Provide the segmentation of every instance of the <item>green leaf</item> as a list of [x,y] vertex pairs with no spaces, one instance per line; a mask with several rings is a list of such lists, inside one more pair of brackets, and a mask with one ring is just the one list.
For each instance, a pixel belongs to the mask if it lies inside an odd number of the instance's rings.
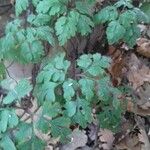
[[63,88],[64,94],[63,95],[64,97],[67,101],[73,99],[71,98],[75,95],[75,91],[73,87],[74,81],[75,80],[69,79],[63,83]]
[[16,0],[15,3],[16,1],[15,6],[15,12],[18,17],[22,12],[22,11],[26,10],[29,5],[29,4],[28,0]]
[[80,34],[81,33],[82,36],[86,35],[92,31],[91,28],[94,27],[94,23],[93,22],[90,18],[85,15],[81,15],[80,13],[77,26],[77,30]]
[[106,128],[111,130],[115,132],[116,130],[117,132],[120,123],[121,115],[121,108],[117,109],[112,109],[112,111],[109,107],[103,109],[105,110],[98,115],[99,121],[101,125],[102,128]]
[[76,8],[81,14],[89,15],[87,16],[92,15],[92,9],[91,11],[92,6],[95,6],[93,4],[87,1],[77,1],[75,2]]
[[37,10],[36,8],[37,13],[43,13],[47,14],[46,13],[52,16],[57,14],[61,14],[67,11],[66,4],[67,6],[67,0],[63,0],[63,1],[61,0],[61,2],[58,0],[43,0],[42,2],[41,0],[37,6]]
[[16,87],[9,92],[7,96],[3,99],[3,104],[9,104],[15,101],[15,100],[19,100],[28,94],[29,94],[32,89],[32,87],[30,83],[27,79],[23,79],[21,80],[20,80]]
[[127,27],[126,33],[123,38],[125,42],[126,42],[128,46],[132,48],[136,43],[136,41],[140,36],[141,32],[140,34],[140,29],[136,26],[133,24],[133,25],[128,28]]
[[97,13],[94,17],[94,21],[96,24],[103,23],[107,22],[108,21],[116,20],[118,16],[118,13],[116,7],[112,6],[108,6],[104,8]]
[[34,41],[31,43],[26,40],[26,41],[22,43],[21,48],[21,55],[24,59],[24,60],[26,63],[31,62],[37,62],[41,59],[44,54],[44,48],[41,42],[36,40],[37,41]]
[[46,82],[49,82],[50,80],[54,82],[58,82],[62,83],[65,79],[65,76],[70,65],[70,62],[66,60],[64,60],[65,54],[63,53],[59,54],[56,54],[58,55],[54,57],[54,60],[52,57],[49,63],[47,64],[39,74],[37,78],[37,82],[40,83],[44,82],[42,81]]
[[9,33],[3,38],[2,43],[2,53],[3,51],[5,57],[6,54],[4,53],[8,53],[11,49],[14,49],[16,42],[16,41],[12,33],[11,32]]
[[50,121],[51,127],[51,132],[53,137],[56,138],[60,137],[60,141],[63,142],[65,142],[69,140],[69,137],[68,137],[71,133],[71,131],[69,127],[70,127],[70,123],[71,123],[70,119],[65,117],[61,117],[54,119]]
[[75,36],[77,29],[77,25],[79,17],[79,13],[75,11],[71,11],[68,15],[69,16],[63,16],[58,19],[55,25],[56,34],[58,37],[59,42],[61,46],[65,44],[70,38]]
[[18,129],[16,130],[14,136],[15,134],[15,139],[17,142],[17,144],[20,144],[26,142],[24,141],[28,141],[28,139],[30,139],[32,135],[32,124],[29,124],[22,122],[18,125]]
[[76,112],[76,108],[77,106],[75,101],[67,101],[65,105],[67,115],[70,117],[72,117]]
[[58,54],[57,55],[57,56],[51,59],[49,63],[47,64],[39,74],[37,78],[37,84],[35,90],[35,94],[41,102],[46,99],[47,100],[52,101],[50,102],[55,101],[55,95],[54,90],[57,86],[63,82],[64,82],[67,71],[70,65],[70,62],[66,60],[64,60],[65,54],[64,53]]
[[82,94],[86,97],[87,100],[91,100],[92,99],[94,95],[94,90],[93,92],[94,88],[94,81],[86,78],[81,79],[79,80],[79,84],[81,87]]
[[2,137],[2,140],[0,142],[0,148],[3,148],[3,150],[16,150],[15,144],[13,142],[8,135],[4,135],[6,136]]
[[108,68],[110,65],[110,59],[109,57],[101,56],[101,55],[97,53],[93,55],[87,54],[89,55],[82,55],[77,61],[78,66],[85,71],[86,74],[87,72],[93,76],[103,75],[105,72],[104,68],[105,69]]
[[0,62],[0,81],[4,79],[6,76],[5,66],[3,62]]
[[133,8],[133,5],[131,4],[132,0],[118,0],[120,1],[116,2],[114,6],[117,8],[121,7],[123,7],[121,6],[126,7],[130,9]]
[[148,21],[150,24],[150,3],[148,2],[146,2],[141,4],[143,5],[139,8],[148,16]]
[[32,4],[35,6],[37,6],[37,4],[41,1],[39,0],[32,0]]
[[8,129],[6,128],[11,128],[15,127],[18,123],[19,121],[17,116],[14,110],[10,110],[4,109],[6,110],[2,110],[0,113],[0,132],[4,132]]
[[125,27],[126,28],[131,26],[131,24],[136,24],[137,20],[136,15],[133,11],[129,10],[127,11],[126,11],[120,15],[119,20],[120,24],[124,26],[122,27]]
[[18,84],[15,88],[15,90],[17,93],[18,99],[20,99],[26,95],[29,94],[32,89],[32,85],[30,84],[29,80],[25,79],[21,79],[23,80],[20,80]]
[[135,12],[137,19],[138,22],[141,23],[149,23],[149,19],[147,15],[142,11],[138,8],[134,8],[133,11]]
[[29,14],[27,21],[31,24],[37,26],[46,25],[50,22],[51,18],[49,15],[45,14],[39,14],[35,16],[36,15],[31,14],[30,16]]
[[103,56],[101,56],[101,55],[97,53],[98,54],[94,54],[93,57],[93,62],[91,66],[89,67],[88,71],[91,75],[95,76],[99,75],[103,75],[105,71],[104,70],[104,69],[109,67],[110,65],[110,58]]
[[31,150],[29,149],[36,150],[43,150],[46,144],[44,144],[46,143],[34,135],[31,137],[31,138],[24,142],[17,145],[17,149],[22,150]]
[[84,69],[88,68],[92,63],[92,58],[91,60],[92,56],[93,55],[88,54],[90,55],[82,54],[84,55],[81,55],[79,59],[77,61],[78,66],[79,66]]
[[116,110],[117,109],[120,107],[120,102],[118,98],[113,98],[113,106]]
[[53,30],[48,26],[40,26],[42,27],[38,27],[37,30],[37,34],[40,39],[47,41],[53,46],[55,45],[55,43],[53,35]]
[[16,33],[21,26],[22,20],[20,19],[16,19],[10,22],[6,25],[6,29],[5,30],[6,34],[11,32],[12,33]]
[[106,32],[108,41],[110,44],[113,44],[117,42],[124,37],[124,35],[126,31],[124,27],[117,21],[111,21],[108,25]]
[[86,100],[78,98],[76,102],[77,102],[77,110],[72,119],[73,119],[73,122],[78,123],[81,127],[86,128],[88,123],[91,123],[92,121],[92,116],[91,107],[90,107],[88,102]]
[[54,103],[48,102],[50,101],[45,101],[42,107],[42,111],[43,109],[42,114],[42,115],[46,115],[50,117],[55,117],[59,114],[61,113],[61,108],[60,104],[56,102]]
[[7,128],[9,117],[9,111],[6,109],[0,112],[0,132],[5,132]]
[[50,102],[54,102],[55,100],[55,92],[54,91],[58,84],[53,82],[49,82],[45,83],[41,85],[38,94],[37,92],[37,96],[41,102],[45,100],[48,100]]
[[11,110],[9,113],[9,117],[8,122],[9,128],[12,128],[18,125],[19,121],[19,119],[15,112],[15,110]]
[[104,101],[104,104],[108,104],[112,98],[113,95],[112,94],[110,88],[111,87],[110,78],[109,77],[105,77],[101,79],[100,79],[97,84],[98,84],[98,93],[97,91],[98,96],[103,103]]
[[36,123],[35,124],[36,129],[37,129],[46,134],[50,131],[50,123],[47,121],[49,120],[47,120],[42,116],[40,116],[40,117]]

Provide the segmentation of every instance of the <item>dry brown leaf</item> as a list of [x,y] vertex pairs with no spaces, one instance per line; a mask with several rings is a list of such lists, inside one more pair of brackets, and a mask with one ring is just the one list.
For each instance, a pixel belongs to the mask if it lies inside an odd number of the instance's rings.
[[110,69],[109,67],[109,71],[112,77],[112,82],[114,86],[116,86],[120,84],[121,82],[122,77],[124,72],[125,72],[125,64],[123,56],[120,50],[119,50],[112,46],[109,46],[109,49],[108,54],[112,59],[113,60]]
[[150,84],[146,83],[148,84],[143,84],[145,85],[140,88],[140,90],[139,88],[137,92],[139,99],[137,102],[137,103],[141,108],[145,109],[149,109],[150,107]]
[[150,116],[150,109],[146,109],[140,108],[143,106],[140,107],[132,101],[128,101],[127,104],[127,110],[128,112],[132,112],[141,116]]
[[139,40],[138,38],[137,45],[138,45],[137,50],[138,53],[148,58],[150,58],[150,40],[149,40],[145,38],[140,38]]
[[87,137],[85,133],[84,132],[77,129],[75,130],[74,130],[70,136],[71,138],[71,142],[65,145],[60,149],[63,150],[74,150],[79,147],[84,147],[86,145],[87,141]]
[[116,145],[117,150],[121,150],[125,149],[130,150],[141,150],[140,147],[139,140],[138,136],[134,135],[130,136],[128,133],[127,137],[126,135],[124,139],[123,139],[118,143]]
[[127,109],[128,111],[133,112],[139,115],[144,116],[149,116],[150,114],[150,84],[144,84],[144,86],[143,86],[137,90],[137,98],[135,102],[133,102],[129,100],[128,102]]
[[150,71],[149,67],[145,66],[136,56],[135,54],[131,54],[131,55],[128,60],[127,63],[128,68],[127,77],[130,83],[133,87],[134,90],[138,90],[136,89],[138,88],[144,84],[144,82],[150,82]]
[[137,116],[136,115],[135,119],[139,129],[140,129],[140,133],[138,134],[139,140],[139,141],[143,143],[141,146],[142,146],[141,149],[142,150],[150,150],[150,143],[149,139],[145,130],[145,127],[144,122],[141,117]]
[[102,146],[104,150],[111,150],[112,148],[114,139],[115,139],[113,134],[110,130],[106,129],[100,129],[100,134],[99,132],[100,136],[99,138],[102,143]]

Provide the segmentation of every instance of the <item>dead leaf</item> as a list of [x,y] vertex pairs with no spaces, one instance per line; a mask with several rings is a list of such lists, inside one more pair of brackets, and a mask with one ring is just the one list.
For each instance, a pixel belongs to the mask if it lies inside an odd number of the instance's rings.
[[136,122],[140,130],[140,133],[138,134],[139,138],[139,141],[143,143],[141,149],[142,150],[150,150],[150,142],[144,127],[144,123],[141,117],[137,116],[136,118],[135,116]]
[[150,109],[144,109],[140,107],[136,104],[134,104],[136,103],[132,101],[128,101],[127,104],[127,110],[128,112],[132,112],[141,116],[149,116],[150,114]]
[[149,109],[150,107],[150,85],[148,82],[146,85],[145,83],[142,87],[138,89],[137,93],[139,98],[137,102],[137,103],[141,108],[145,109]]
[[111,150],[112,148],[114,139],[115,139],[113,134],[110,130],[106,129],[100,129],[99,137],[100,136],[99,138],[102,143],[102,146],[104,150]]
[[88,136],[90,139],[90,140],[94,141],[96,137],[97,131],[97,125],[93,124],[90,124],[88,127],[89,131],[88,132]]
[[137,46],[137,52],[142,55],[148,58],[150,58],[150,40],[149,40],[145,38],[141,38],[137,40],[137,44],[138,48]]
[[128,68],[127,77],[134,90],[136,90],[146,82],[150,82],[150,71],[149,67],[145,66],[137,57],[135,54],[130,54],[132,55],[128,58],[127,63]]
[[140,148],[139,139],[137,135],[132,135],[132,137],[129,133],[127,136],[126,135],[124,139],[123,139],[118,143],[116,145],[117,150],[121,150],[125,149],[130,150],[142,150]]
[[86,145],[87,141],[87,137],[85,133],[84,132],[77,129],[75,129],[70,136],[71,138],[71,142],[65,145],[60,149],[63,150],[74,150],[79,147],[84,147]]
[[108,54],[112,59],[112,63],[110,69],[109,67],[109,71],[112,77],[112,82],[114,86],[118,86],[121,82],[122,78],[124,72],[126,72],[125,67],[124,59],[122,54],[121,51],[112,46],[109,46],[109,49]]

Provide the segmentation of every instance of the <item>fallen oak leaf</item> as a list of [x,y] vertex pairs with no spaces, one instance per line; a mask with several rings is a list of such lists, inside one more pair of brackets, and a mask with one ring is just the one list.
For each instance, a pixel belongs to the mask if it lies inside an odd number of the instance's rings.
[[113,46],[109,46],[108,57],[109,55],[112,59],[112,62],[110,67],[109,69],[109,73],[110,73],[112,78],[112,82],[114,86],[118,86],[121,82],[123,75],[124,72],[126,72],[125,68],[125,64],[123,55],[119,49],[117,49]]
[[113,146],[113,143],[114,139],[115,139],[113,134],[110,130],[106,129],[100,129],[99,136],[100,141],[102,142],[102,146],[104,150],[111,150]]
[[148,58],[150,58],[150,40],[149,40],[145,38],[141,38],[137,40],[137,46],[138,46],[136,50],[138,53]]
[[138,134],[139,138],[139,142],[140,141],[143,143],[145,144],[142,144],[141,150],[150,150],[150,142],[144,127],[144,123],[141,117],[137,116],[135,116],[135,119],[139,129],[140,129],[140,133]]
[[143,64],[142,63],[137,57],[135,54],[131,54],[131,55],[126,62],[128,62],[127,64],[128,68],[127,77],[134,90],[136,90],[146,82],[150,82],[150,71],[149,67],[148,67]]
[[141,116],[150,116],[150,109],[143,109],[133,102],[134,101],[128,100],[127,103],[127,111],[130,112],[134,113]]

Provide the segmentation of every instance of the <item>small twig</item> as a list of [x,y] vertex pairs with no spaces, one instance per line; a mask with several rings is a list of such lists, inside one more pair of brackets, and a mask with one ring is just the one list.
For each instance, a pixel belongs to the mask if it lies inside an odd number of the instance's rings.
[[5,7],[12,6],[12,4],[10,3],[6,4],[1,4],[0,7]]
[[93,148],[93,150],[95,150],[96,146],[97,148],[98,142],[98,135],[100,128],[100,124],[98,122],[96,130],[95,140]]
[[6,67],[7,69],[11,67],[13,65],[14,61],[14,60],[7,66]]
[[7,68],[5,68],[6,71],[8,76],[18,84],[17,80],[15,78],[11,77],[11,76]]

